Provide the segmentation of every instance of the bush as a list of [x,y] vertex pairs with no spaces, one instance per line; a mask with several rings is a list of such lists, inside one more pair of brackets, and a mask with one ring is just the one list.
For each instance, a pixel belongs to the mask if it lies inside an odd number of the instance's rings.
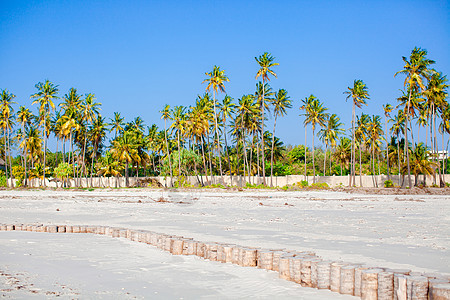
[[322,183],[315,183],[311,184],[310,188],[311,186],[311,188],[320,189],[328,189],[329,187],[330,186],[326,183],[324,182]]
[[309,186],[308,181],[304,180],[303,180],[299,182],[297,182],[297,186],[300,188],[305,188]]
[[4,175],[0,175],[0,187],[6,187],[7,185],[6,176]]
[[386,188],[390,188],[394,187],[393,181],[392,180],[388,180],[384,182],[384,187]]
[[16,186],[19,187],[23,186],[25,175],[24,169],[22,166],[18,165],[17,165],[12,168],[12,173],[13,177],[17,180],[16,182]]

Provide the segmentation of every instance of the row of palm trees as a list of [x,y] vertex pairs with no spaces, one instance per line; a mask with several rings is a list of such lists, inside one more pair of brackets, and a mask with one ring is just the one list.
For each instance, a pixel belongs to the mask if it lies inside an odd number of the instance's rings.
[[[278,65],[272,55],[266,52],[255,59],[258,65],[256,89],[254,93],[244,95],[235,101],[228,95],[217,101],[218,93],[225,93],[225,83],[230,80],[220,67],[214,66],[212,72],[206,72],[206,86],[204,95],[199,95],[191,107],[166,105],[160,112],[165,126],[161,131],[154,123],[146,131],[143,121],[139,116],[127,124],[118,111],[108,123],[100,113],[100,105],[93,94],[80,95],[74,87],[70,89],[56,109],[55,100],[59,99],[59,87],[48,80],[35,86],[37,91],[31,97],[34,104],[38,104],[38,113],[35,117],[29,109],[22,106],[14,113],[15,95],[2,89],[0,107],[1,116],[0,125],[3,135],[3,153],[6,176],[10,176],[12,170],[11,149],[17,144],[21,157],[21,162],[25,175],[23,184],[27,184],[28,170],[39,169],[44,187],[46,175],[51,171],[47,164],[47,140],[52,133],[56,139],[57,151],[60,143],[62,156],[59,162],[57,156],[54,168],[60,163],[70,164],[77,186],[83,176],[88,183],[88,176],[99,175],[120,177],[123,171],[128,187],[130,167],[135,169],[135,177],[144,169],[144,175],[164,175],[181,180],[183,175],[193,174],[210,183],[216,183],[214,175],[219,175],[224,183],[224,176],[241,175],[245,177],[260,176],[266,186],[266,164],[270,164],[270,185],[273,185],[274,164],[282,155],[283,144],[275,135],[278,117],[283,117],[292,106],[292,101],[284,88],[274,92],[269,84],[270,76],[276,77],[273,67]],[[444,161],[439,162],[437,132],[442,133],[442,151],[444,147],[444,134],[450,132],[450,109],[447,101],[448,87],[446,76],[430,68],[434,61],[428,59],[426,49],[414,48],[409,58],[403,57],[404,68],[394,75],[405,74],[404,90],[395,107],[389,104],[384,105],[384,131],[381,117],[376,115],[356,114],[356,109],[362,109],[369,98],[368,86],[361,80],[356,80],[344,93],[352,103],[351,141],[345,135],[346,131],[337,114],[330,114],[322,101],[311,95],[302,100],[300,114],[304,119],[306,146],[308,126],[312,127],[312,177],[316,179],[315,138],[317,134],[324,145],[323,175],[327,174],[327,155],[330,172],[333,160],[350,171],[349,185],[356,185],[357,150],[358,149],[360,182],[362,186],[362,152],[370,153],[371,174],[381,173],[380,161],[385,161],[389,177],[395,166],[399,174],[407,174],[409,179],[402,184],[412,186],[411,173],[416,174],[432,174],[437,167],[441,186],[443,185]],[[272,115],[274,122],[272,133],[265,129],[265,123],[268,115]],[[420,127],[427,127],[425,145],[419,143]],[[419,127],[415,144],[412,125],[415,119]],[[304,147],[304,175],[307,176],[307,148]],[[108,146],[105,143],[107,131],[115,133]],[[428,133],[432,151],[428,151]],[[14,130],[16,122],[21,127]],[[421,161],[421,167],[417,166],[416,161]],[[374,184],[379,185],[374,176]],[[70,148],[66,151],[67,142]]]

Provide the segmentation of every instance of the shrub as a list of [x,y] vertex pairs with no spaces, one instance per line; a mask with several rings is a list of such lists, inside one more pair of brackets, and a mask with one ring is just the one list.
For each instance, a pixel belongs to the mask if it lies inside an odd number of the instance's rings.
[[308,187],[309,183],[308,185],[308,181],[304,180],[303,180],[299,182],[297,182],[297,186],[300,188],[304,188]]
[[315,183],[311,184],[310,188],[311,186],[311,188],[320,189],[328,189],[329,187],[329,185],[327,183],[323,182],[321,183]]
[[19,187],[23,186],[23,183],[25,176],[24,168],[22,166],[18,165],[17,165],[12,168],[12,173],[13,177],[17,180],[16,183],[17,187]]
[[386,188],[390,188],[394,187],[393,181],[392,180],[388,180],[384,182],[384,187]]
[[4,175],[0,175],[0,187],[6,187],[7,185],[6,176]]

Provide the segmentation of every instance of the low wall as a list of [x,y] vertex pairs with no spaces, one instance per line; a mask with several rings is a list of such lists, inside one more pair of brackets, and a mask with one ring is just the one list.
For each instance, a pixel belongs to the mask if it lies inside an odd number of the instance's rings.
[[[223,176],[213,176],[213,178],[204,176],[189,176],[184,179],[192,185],[197,186],[215,184],[219,184],[242,187],[248,183],[253,184],[263,184],[263,178],[256,176],[233,176],[225,175]],[[69,180],[69,187],[109,187],[113,188],[126,187],[125,177],[94,177],[86,179],[84,178],[77,179],[76,183],[74,179]],[[274,176],[272,181],[270,177],[266,177],[266,182],[267,186],[282,187],[289,185],[293,185],[303,180],[307,180],[309,184],[313,184],[313,176],[295,175],[288,175],[284,176]],[[356,176],[355,183],[356,187],[384,187],[384,182],[388,180],[388,175],[377,175],[373,176],[366,175],[362,176]],[[345,186],[349,185],[349,176],[315,176],[315,182],[322,183],[327,183],[329,187]],[[147,179],[153,179],[159,182],[162,186],[169,187],[178,180],[175,176],[172,183],[170,177],[157,176],[159,177],[129,177],[129,187],[137,186],[138,183]],[[395,185],[401,185],[403,180],[408,180],[407,176],[391,175],[391,179]],[[61,187],[62,183],[51,178],[46,180],[46,187]],[[35,178],[28,181],[28,186],[33,187],[39,187],[43,184],[41,180]],[[427,176],[426,181],[426,185],[431,185],[435,183],[433,176]],[[450,182],[450,174],[445,174],[444,177],[445,182]],[[423,175],[419,175],[418,180],[419,184],[423,182]],[[436,175],[436,183],[439,184],[439,179]],[[414,176],[412,176],[412,183],[415,184]]]
[[125,238],[135,242],[145,243],[176,255],[188,255],[197,256],[206,260],[234,264],[244,267],[254,267],[271,272],[277,272],[279,277],[299,284],[304,287],[329,290],[340,294],[356,296],[365,299],[429,299],[433,300],[450,299],[450,289],[449,278],[440,274],[415,272],[410,270],[390,269],[382,267],[370,266],[355,262],[330,261],[318,256],[313,252],[286,250],[264,249],[240,245],[198,241],[191,238],[150,231],[116,227],[89,225],[54,225],[32,224],[0,224],[0,231],[28,231],[64,234],[71,233],[85,233],[105,235],[115,238]]

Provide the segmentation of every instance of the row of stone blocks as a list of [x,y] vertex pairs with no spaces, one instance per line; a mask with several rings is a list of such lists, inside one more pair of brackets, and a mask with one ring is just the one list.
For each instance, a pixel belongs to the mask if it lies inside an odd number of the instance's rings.
[[359,264],[323,260],[312,252],[301,252],[282,249],[262,249],[230,244],[211,242],[202,242],[187,238],[148,231],[104,226],[47,225],[0,224],[0,231],[28,231],[58,233],[90,233],[125,238],[138,242],[146,243],[176,255],[194,255],[208,260],[234,264],[246,267],[254,267],[278,272],[280,278],[296,282],[305,287],[321,289],[326,289],[343,294],[358,296],[362,299],[403,300],[415,299],[420,300],[437,300],[450,299],[450,278],[437,274],[423,274],[411,271],[369,267]]

